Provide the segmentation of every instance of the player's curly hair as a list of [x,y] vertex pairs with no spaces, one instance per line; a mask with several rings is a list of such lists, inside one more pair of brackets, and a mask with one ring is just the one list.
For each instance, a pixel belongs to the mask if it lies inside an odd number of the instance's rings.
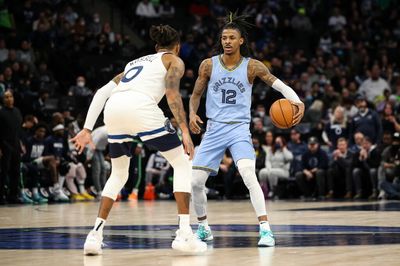
[[180,37],[178,31],[176,30],[172,27],[168,25],[163,25],[161,24],[157,26],[154,25],[150,27],[149,34],[151,39],[156,42],[160,49],[161,48],[170,48],[180,42]]
[[[248,43],[248,34],[247,29],[251,29],[254,25],[246,21],[246,20],[249,16],[244,14],[242,15],[238,15],[238,11],[233,12],[235,13],[229,12],[227,14],[222,20],[224,23],[224,25],[221,30],[219,34],[220,39],[221,38],[223,30],[228,29],[233,29],[237,30],[240,34],[244,41],[240,48],[240,51],[241,55],[247,57],[251,55],[251,50]],[[223,53],[223,47],[220,41],[218,41],[215,46],[214,49],[214,53],[218,53],[219,54]]]

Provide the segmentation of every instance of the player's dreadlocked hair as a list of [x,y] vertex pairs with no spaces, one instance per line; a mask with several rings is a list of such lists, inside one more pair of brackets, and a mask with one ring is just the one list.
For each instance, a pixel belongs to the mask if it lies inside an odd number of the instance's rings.
[[151,39],[156,42],[159,48],[172,48],[172,46],[180,42],[180,39],[179,34],[175,29],[168,25],[163,25],[161,24],[157,26],[151,26],[149,33]]
[[[251,51],[248,44],[248,36],[247,29],[252,28],[250,27],[255,26],[245,20],[250,16],[246,15],[238,15],[238,11],[237,11],[233,13],[231,12],[227,13],[227,16],[222,19],[224,23],[224,25],[221,30],[219,34],[220,39],[224,29],[234,29],[238,31],[241,35],[241,36],[244,40],[243,44],[241,45],[240,50],[241,55],[247,57],[251,55]],[[223,48],[220,40],[219,40],[217,44],[215,45],[214,50],[215,53],[219,54],[223,53]]]

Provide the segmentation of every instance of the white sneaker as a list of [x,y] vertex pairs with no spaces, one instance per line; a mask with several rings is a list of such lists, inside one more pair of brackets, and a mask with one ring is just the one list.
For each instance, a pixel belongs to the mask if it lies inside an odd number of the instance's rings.
[[69,202],[69,197],[66,195],[64,193],[60,188],[54,190],[53,197],[54,201],[63,202]]
[[102,243],[103,238],[102,233],[101,233],[97,231],[91,230],[88,235],[84,244],[84,255],[98,255],[102,254],[102,250],[103,242]]
[[179,251],[191,253],[202,253],[206,251],[207,251],[207,244],[198,239],[194,233],[190,230],[186,231],[187,230],[183,231],[181,229],[176,231],[176,237],[172,243],[172,248]]

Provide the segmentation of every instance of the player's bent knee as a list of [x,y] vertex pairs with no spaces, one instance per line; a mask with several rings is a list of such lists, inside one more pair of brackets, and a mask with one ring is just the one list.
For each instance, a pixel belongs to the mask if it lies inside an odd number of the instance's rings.
[[196,190],[202,190],[205,188],[205,184],[207,180],[209,173],[203,170],[193,169],[192,172],[192,180],[191,184],[193,189]]
[[110,198],[114,200],[116,200],[118,194],[127,181],[128,180],[129,170],[129,164],[130,158],[126,156],[123,156],[118,158],[112,159],[112,169],[111,174],[108,180],[107,181],[102,193],[102,196]]
[[[189,160],[188,156],[183,153],[181,148],[180,150],[179,148],[180,152],[176,154],[175,153],[173,157],[171,156],[165,157],[169,162],[173,168],[174,169],[173,192],[180,192],[191,193],[192,168],[191,162]],[[164,152],[163,155],[165,154]]]

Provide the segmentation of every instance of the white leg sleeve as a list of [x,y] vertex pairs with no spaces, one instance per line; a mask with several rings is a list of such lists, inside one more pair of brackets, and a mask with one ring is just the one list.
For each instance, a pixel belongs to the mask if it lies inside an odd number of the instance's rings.
[[180,146],[165,152],[161,152],[164,158],[170,163],[174,170],[173,187],[173,192],[180,192],[191,193],[192,166],[188,156],[184,152],[182,144]]
[[209,175],[209,173],[208,172],[203,170],[193,169],[192,190],[192,198],[194,207],[197,217],[203,217],[206,215],[207,195],[206,197],[205,186],[206,182]]
[[258,217],[266,215],[266,210],[264,196],[260,185],[257,179],[255,172],[255,161],[248,159],[240,159],[237,163],[238,170],[242,177],[244,182],[250,193],[251,202],[253,206]]
[[123,187],[127,181],[129,173],[129,168],[130,158],[124,155],[120,157],[111,159],[111,165],[112,167],[111,174],[104,187],[102,194],[103,197],[107,197],[112,199],[115,201],[118,195],[118,194]]

